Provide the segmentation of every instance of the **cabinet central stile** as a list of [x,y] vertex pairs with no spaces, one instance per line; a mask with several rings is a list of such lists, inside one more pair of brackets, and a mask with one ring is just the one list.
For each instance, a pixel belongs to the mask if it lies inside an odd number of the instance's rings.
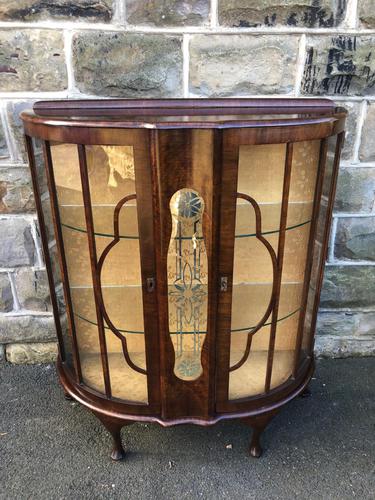
[[159,193],[158,199],[160,219],[155,221],[160,235],[160,266],[158,278],[161,351],[161,380],[164,388],[162,406],[165,417],[180,417],[188,412],[207,417],[214,411],[211,399],[214,394],[214,366],[216,306],[216,256],[213,251],[217,244],[218,210],[214,205],[218,200],[220,165],[215,165],[215,141],[220,140],[220,134],[211,130],[183,129],[170,131],[166,130],[157,132],[158,147],[156,156]]

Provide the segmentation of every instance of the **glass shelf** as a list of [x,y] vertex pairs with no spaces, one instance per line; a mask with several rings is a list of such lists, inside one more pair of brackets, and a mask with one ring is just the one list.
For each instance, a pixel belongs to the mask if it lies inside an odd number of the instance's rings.
[[[92,207],[95,226],[95,235],[101,237],[110,238],[114,238],[113,229],[113,216],[115,205],[95,205]],[[255,237],[255,218],[253,208],[247,204],[243,203],[243,200],[238,200],[237,207],[236,230],[235,238],[242,238]],[[60,212],[62,226],[68,229],[82,233],[87,233],[83,209],[83,205],[61,205]],[[119,219],[120,239],[138,240],[137,214],[135,204],[124,205],[121,211]],[[311,220],[311,216],[312,202],[308,201],[302,202],[290,202],[289,207],[287,231],[309,224]],[[259,205],[262,212],[262,235],[279,234],[279,228],[281,203],[264,203]],[[190,237],[181,237],[182,241]],[[196,239],[202,239],[199,235]]]
[[[242,332],[247,331],[252,332],[250,331],[254,329],[255,325],[254,326],[250,326],[246,328],[239,328],[235,330],[231,330],[231,333]],[[284,320],[289,318],[295,314],[301,309],[299,308],[287,315],[277,320],[277,323]],[[93,325],[97,326],[97,323],[81,316],[79,314],[75,314],[76,317]],[[121,333],[130,333],[143,334],[143,331],[125,330],[119,328],[118,331]],[[178,332],[179,334],[186,335],[190,335],[194,332]],[[268,326],[272,323],[269,321],[264,324],[264,326]],[[104,325],[105,330],[110,330],[110,327]],[[177,332],[170,332],[171,335],[177,335]],[[207,331],[202,331],[198,333],[207,333]]]
[[[144,334],[142,312],[141,307],[133,307],[137,302],[141,301],[142,293],[142,286],[116,286],[112,287],[103,287],[103,299],[109,318],[120,333],[129,334]],[[233,304],[239,305],[233,309],[232,333],[240,333],[252,331],[263,315],[268,304],[272,288],[272,283],[241,283],[234,286],[234,295]],[[81,320],[93,325],[97,326],[96,311],[93,296],[93,287],[72,287],[71,291],[74,303],[74,315]],[[298,313],[300,309],[300,297],[302,289],[302,283],[283,283],[281,289],[282,290],[279,307],[279,316],[277,322],[285,320]],[[178,332],[190,336],[194,331],[189,330]],[[270,316],[264,326],[272,324]],[[170,334],[176,336],[177,332],[172,330]],[[105,323],[105,330],[111,330]],[[122,303],[121,309],[117,306]],[[199,333],[206,334],[203,330]]]
[[[311,221],[310,219],[299,224],[294,225],[286,228],[287,231],[309,224]],[[83,229],[71,226],[66,224],[62,224],[63,227],[79,232],[86,233],[87,231]],[[234,238],[240,238],[255,237],[257,233],[251,233],[247,234],[236,234]],[[138,240],[139,238],[138,236],[124,235],[119,235],[119,239],[134,239]],[[95,232],[95,236],[114,238],[114,235],[112,234],[101,233]],[[278,233],[280,230],[274,230],[272,231],[266,231],[261,233],[262,235],[266,235]],[[179,239],[183,240],[192,239],[188,237],[175,237],[175,239]],[[199,240],[203,239],[203,237],[196,237],[195,239]]]
[[[122,329],[118,329],[119,333],[134,334],[144,334],[144,331],[135,331]],[[245,332],[250,331],[254,329],[255,325],[254,326],[250,326],[246,328],[231,330],[231,333],[241,332]],[[300,311],[300,307],[298,309],[285,316],[278,319],[277,323],[286,319],[294,315]],[[81,316],[79,314],[75,314],[76,317],[93,325],[97,326],[97,323]],[[182,331],[177,334],[191,335],[193,333],[190,331]],[[271,321],[269,321],[264,324],[265,327],[271,325]],[[170,334],[175,335],[178,333],[175,331],[171,331]],[[108,326],[104,325],[104,329],[110,330]],[[202,331],[199,333],[203,334],[207,333],[207,331]]]

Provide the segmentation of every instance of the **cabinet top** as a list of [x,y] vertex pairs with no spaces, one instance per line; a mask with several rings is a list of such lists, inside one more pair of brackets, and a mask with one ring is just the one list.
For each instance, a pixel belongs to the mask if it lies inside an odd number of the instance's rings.
[[328,99],[296,98],[261,98],[257,99],[239,98],[204,99],[184,99],[149,99],[141,100],[137,99],[65,100],[39,101],[34,104],[33,111],[25,111],[21,115],[24,122],[54,126],[105,127],[126,128],[149,128],[154,129],[181,128],[223,128],[298,125],[326,122],[334,119],[343,118],[346,114],[346,109],[336,106],[334,102]]

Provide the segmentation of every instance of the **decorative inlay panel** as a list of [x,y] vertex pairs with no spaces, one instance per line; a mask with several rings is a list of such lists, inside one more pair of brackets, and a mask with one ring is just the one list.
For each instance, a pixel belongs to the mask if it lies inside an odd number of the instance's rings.
[[168,274],[168,284],[169,328],[175,351],[175,364],[174,371],[175,375],[184,380],[195,380],[202,372],[201,351],[207,328],[207,256],[202,231],[202,217],[204,209],[204,201],[197,191],[189,189],[181,189],[172,196],[170,203],[170,208],[172,216],[172,231],[167,260]]

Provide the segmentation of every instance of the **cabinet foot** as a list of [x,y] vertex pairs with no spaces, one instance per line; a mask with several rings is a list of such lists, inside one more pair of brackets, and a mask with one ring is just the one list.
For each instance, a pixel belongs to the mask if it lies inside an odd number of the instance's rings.
[[311,390],[310,390],[309,386],[306,386],[304,390],[301,392],[300,397],[303,398],[310,397],[312,394]]
[[249,450],[250,456],[255,457],[253,458],[258,458],[262,455],[263,451],[263,450],[260,444],[260,437],[262,433],[263,429],[260,429],[254,426],[253,431],[252,438],[250,444]]
[[110,456],[112,460],[117,461],[123,460],[126,455],[121,439],[121,430],[123,426],[129,425],[133,422],[128,422],[110,418],[105,417],[96,413],[94,413],[111,435],[113,440],[113,445]]
[[249,453],[251,457],[258,458],[262,455],[263,451],[262,447],[260,443],[260,438],[264,430],[273,417],[278,413],[276,412],[271,412],[264,415],[259,416],[255,417],[250,417],[243,420],[245,424],[251,427],[253,431],[251,440],[249,448]]
[[69,401],[73,401],[74,399],[70,394],[64,391],[64,396],[65,400]]
[[110,455],[112,460],[117,461],[122,460],[124,459],[126,454],[121,442],[121,427],[119,430],[115,432],[111,432],[111,434],[113,438],[113,447]]

